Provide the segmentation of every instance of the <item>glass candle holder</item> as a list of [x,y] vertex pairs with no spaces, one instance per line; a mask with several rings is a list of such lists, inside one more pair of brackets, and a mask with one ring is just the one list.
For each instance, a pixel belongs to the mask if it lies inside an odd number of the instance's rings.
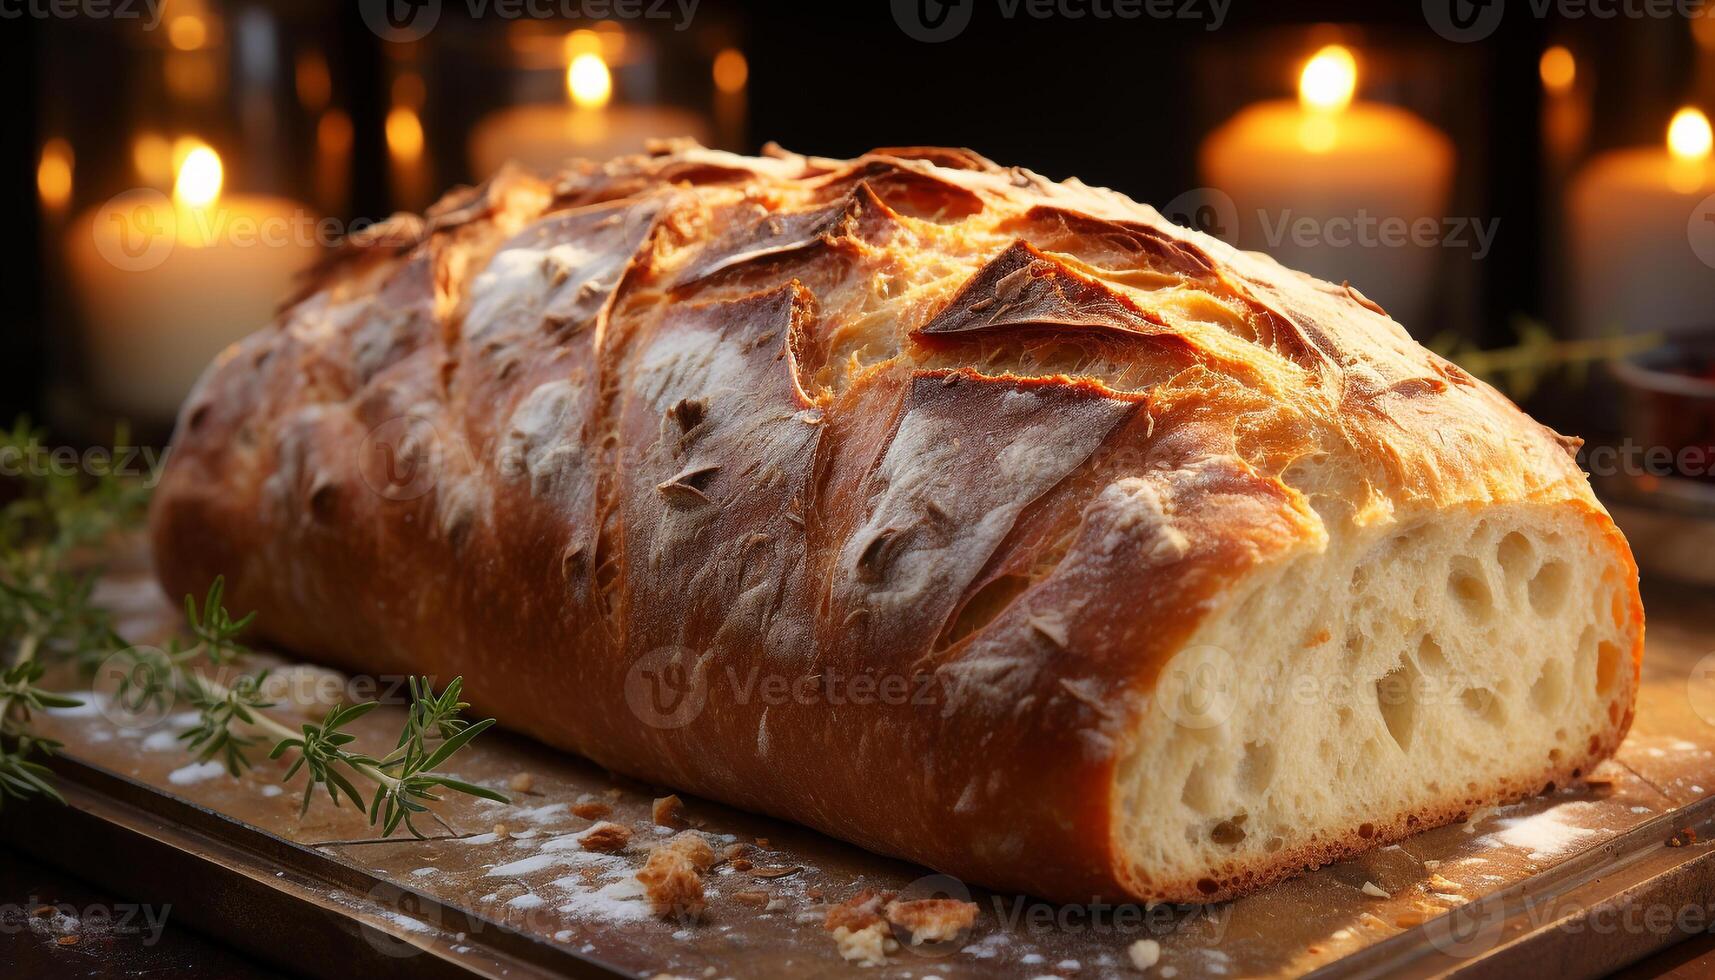
[[66,21],[48,30],[40,113],[43,123],[37,186],[45,240],[40,247],[48,277],[47,307],[54,330],[55,381],[49,393],[58,422],[85,432],[122,415],[146,431],[163,430],[204,366],[226,345],[269,322],[277,305],[337,230],[321,217],[345,213],[349,191],[352,127],[325,47],[327,5],[171,0],[154,28],[139,20]]
[[1449,74],[1445,56],[1426,44],[1359,27],[1321,25],[1314,27],[1281,27],[1208,47],[1200,61],[1202,110],[1209,128],[1197,155],[1202,188],[1182,214],[1240,247],[1268,252],[1285,264],[1334,282],[1348,281],[1421,338],[1433,337],[1444,323],[1468,320],[1473,269],[1462,268],[1451,242],[1476,240],[1454,235],[1457,215],[1473,216],[1461,203],[1460,166],[1467,134],[1450,127],[1441,94],[1422,80],[1445,80]]
[[446,18],[430,33],[410,44],[389,44],[386,63],[387,142],[393,205],[418,210],[449,184],[481,181],[507,162],[548,175],[575,158],[599,160],[643,151],[652,140],[688,138],[713,147],[740,148],[744,140],[748,66],[731,25],[701,17],[682,31],[645,19],[626,21]]

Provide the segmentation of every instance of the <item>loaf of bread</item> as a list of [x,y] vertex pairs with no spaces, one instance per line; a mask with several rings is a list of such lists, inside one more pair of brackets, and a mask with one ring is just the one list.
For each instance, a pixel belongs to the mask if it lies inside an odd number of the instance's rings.
[[674,144],[544,179],[513,171],[365,231],[328,260],[272,326],[222,353],[185,405],[151,521],[159,574],[169,594],[199,592],[224,573],[233,609],[257,610],[264,638],[303,655],[361,671],[465,676],[471,701],[512,728],[631,776],[780,817],[980,884],[1061,899],[1218,900],[1491,805],[1576,780],[1615,750],[1633,718],[1644,622],[1631,552],[1574,462],[1575,446],[1409,336],[1354,287],[1323,283],[1179,226],[1117,193],[997,165],[968,150],[895,147],[846,161],[769,151],[757,159]]

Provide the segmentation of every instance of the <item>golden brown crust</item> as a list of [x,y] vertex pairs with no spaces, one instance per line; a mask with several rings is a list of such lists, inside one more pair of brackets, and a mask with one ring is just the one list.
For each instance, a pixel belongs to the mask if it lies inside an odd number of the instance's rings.
[[[1339,502],[1363,522],[1515,500],[1586,512],[1608,529],[1616,563],[1631,557],[1557,437],[1411,339],[1356,291],[1312,280],[1173,225],[1117,194],[1001,167],[969,151],[897,147],[847,162],[773,152],[753,159],[680,145],[602,165],[578,162],[551,182],[509,172],[346,248],[275,325],[225,352],[187,403],[152,517],[160,575],[170,592],[199,591],[217,573],[274,642],[354,669],[466,676],[470,699],[511,726],[624,773],[787,818],[990,885],[1076,901],[1098,896],[1209,900],[1458,815],[1464,798],[1351,835],[1298,842],[1264,867],[1211,870],[1210,881],[1142,881],[1123,859],[1115,817],[1115,760],[1160,669],[1237,580],[1326,540],[1316,509],[1281,477],[1295,461],[1325,453],[1348,467]],[[1176,515],[1173,534],[1139,524],[1106,493],[1124,480]],[[1541,779],[1559,781],[1611,751],[1626,727],[1617,717],[1610,736]],[[664,680],[687,680],[692,710],[650,701]],[[1483,788],[1482,802],[1541,788],[1533,782]]]

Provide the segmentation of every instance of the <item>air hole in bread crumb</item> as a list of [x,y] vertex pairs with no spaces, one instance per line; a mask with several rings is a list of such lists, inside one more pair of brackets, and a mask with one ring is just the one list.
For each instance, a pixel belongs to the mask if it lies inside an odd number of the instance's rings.
[[1515,531],[1508,534],[1501,540],[1497,548],[1497,559],[1502,569],[1509,580],[1522,578],[1527,572],[1533,557],[1533,545],[1523,534]]
[[1448,577],[1448,591],[1466,613],[1474,618],[1484,618],[1494,611],[1492,594],[1480,571],[1473,567],[1455,567]]
[[1543,663],[1530,692],[1531,701],[1537,709],[1544,713],[1551,713],[1558,709],[1566,702],[1567,688],[1564,664],[1558,659],[1552,657]]
[[1448,674],[1449,665],[1442,647],[1434,637],[1426,634],[1420,640],[1416,656],[1417,666],[1426,674]]
[[1597,647],[1596,688],[1598,692],[1608,692],[1614,685],[1620,660],[1620,646],[1610,641],[1602,641]]
[[1247,743],[1239,765],[1237,778],[1241,792],[1252,797],[1258,796],[1268,788],[1274,779],[1277,761],[1275,748],[1272,744],[1264,742]]
[[1569,595],[1570,583],[1570,571],[1565,563],[1557,561],[1544,562],[1530,581],[1528,592],[1531,605],[1538,615],[1548,617],[1555,615],[1563,608]]
[[1375,688],[1380,713],[1390,735],[1401,750],[1409,751],[1414,733],[1417,705],[1412,687],[1421,675],[1411,661],[1404,660],[1377,681]]
[[1209,814],[1215,809],[1216,797],[1213,775],[1207,767],[1200,764],[1193,767],[1184,784],[1181,797],[1183,803],[1199,814]]
[[1493,691],[1485,687],[1475,686],[1464,689],[1460,695],[1460,700],[1464,707],[1474,715],[1493,725],[1501,725],[1504,721],[1504,710],[1501,698]]

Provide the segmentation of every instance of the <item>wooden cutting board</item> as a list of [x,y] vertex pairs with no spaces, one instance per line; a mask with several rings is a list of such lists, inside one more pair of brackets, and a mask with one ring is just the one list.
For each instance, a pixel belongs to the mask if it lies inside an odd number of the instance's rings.
[[[1684,588],[1650,587],[1648,653],[1636,724],[1618,759],[1599,768],[1589,785],[1555,792],[1329,866],[1235,902],[1210,907],[1062,906],[969,888],[981,911],[974,929],[954,942],[895,950],[883,966],[860,968],[844,961],[822,924],[828,906],[867,888],[923,894],[957,892],[966,886],[789,825],[687,797],[687,818],[718,845],[747,844],[748,869],[723,861],[708,876],[709,912],[697,923],[652,918],[630,882],[642,851],[597,859],[570,840],[592,823],[570,812],[578,803],[603,802],[645,842],[670,832],[651,823],[651,802],[668,790],[638,784],[502,732],[483,736],[457,763],[459,777],[499,788],[530,784],[506,806],[456,796],[441,811],[459,837],[376,841],[363,816],[319,798],[298,818],[300,785],[277,786],[284,764],[265,762],[239,780],[187,758],[174,737],[186,720],[182,705],[158,718],[126,718],[83,681],[88,706],[44,717],[44,732],[67,743],[60,769],[70,808],[41,803],[0,812],[0,833],[46,859],[149,900],[171,900],[182,918],[295,971],[345,977],[359,961],[375,975],[790,977],[1134,976],[1127,949],[1142,938],[1160,943],[1157,977],[1437,975],[1599,974],[1714,924],[1715,750],[1715,642],[1708,596]],[[130,638],[146,641],[174,628],[175,611],[141,570],[109,575],[100,592]],[[348,686],[343,674],[271,658],[293,701],[276,712],[287,723],[318,716]],[[384,749],[404,709],[387,706],[364,718],[357,731]]]

